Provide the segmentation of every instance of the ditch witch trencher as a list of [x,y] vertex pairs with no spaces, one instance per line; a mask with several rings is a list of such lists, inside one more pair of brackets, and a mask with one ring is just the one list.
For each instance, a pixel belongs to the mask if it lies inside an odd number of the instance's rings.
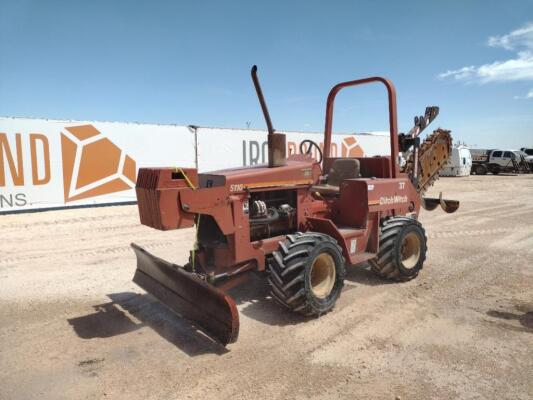
[[[261,272],[268,279],[272,298],[289,310],[308,316],[319,316],[331,310],[341,293],[346,267],[370,263],[372,270],[385,279],[405,281],[417,276],[426,258],[427,237],[418,217],[421,206],[431,210],[440,205],[447,212],[455,212],[459,202],[437,198],[424,198],[423,193],[432,183],[451,154],[451,137],[449,131],[437,129],[421,144],[419,134],[438,114],[438,107],[427,107],[424,116],[416,117],[414,127],[406,134],[398,134],[395,87],[386,78],[374,77],[339,83],[332,88],[327,99],[323,148],[311,140],[302,141],[299,154],[286,155],[285,135],[274,131],[254,66],[251,73],[268,129],[268,164],[201,173],[192,168],[143,168],[139,170],[136,190],[141,223],[159,230],[183,229],[196,226],[196,242],[186,265],[180,266],[163,260],[132,243],[137,258],[136,283],[176,313],[188,319],[210,336],[225,345],[237,340],[239,328],[239,316],[234,300],[225,292],[226,288],[247,282],[242,277],[251,271]],[[388,94],[390,138],[390,155],[371,157],[331,158],[332,122],[335,97],[341,89],[369,83],[384,84]],[[408,155],[403,168],[399,164],[399,151]]]

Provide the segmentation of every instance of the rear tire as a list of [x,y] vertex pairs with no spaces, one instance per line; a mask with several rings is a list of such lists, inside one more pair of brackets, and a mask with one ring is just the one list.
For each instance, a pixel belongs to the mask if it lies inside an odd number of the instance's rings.
[[319,316],[328,312],[333,308],[340,294],[344,284],[345,270],[345,261],[340,247],[334,239],[328,235],[311,232],[287,235],[287,240],[280,242],[279,250],[274,252],[268,263],[268,268],[270,273],[269,282],[272,296],[278,303],[292,311],[308,316]]
[[407,281],[415,278],[422,268],[426,257],[427,247],[427,239],[422,225],[416,220],[405,217],[393,217],[383,222],[380,235],[379,251],[377,257],[370,262],[373,271],[383,278],[398,281]]
[[487,170],[485,166],[481,165],[477,165],[474,167],[474,171],[476,175],[485,175],[487,174]]

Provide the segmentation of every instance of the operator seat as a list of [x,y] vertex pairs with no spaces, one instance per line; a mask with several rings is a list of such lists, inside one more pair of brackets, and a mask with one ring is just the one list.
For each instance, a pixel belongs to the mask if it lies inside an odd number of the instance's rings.
[[360,177],[360,163],[358,159],[344,158],[340,158],[334,160],[326,180],[323,184],[312,186],[312,190],[323,195],[339,195],[341,182],[346,179],[354,179]]

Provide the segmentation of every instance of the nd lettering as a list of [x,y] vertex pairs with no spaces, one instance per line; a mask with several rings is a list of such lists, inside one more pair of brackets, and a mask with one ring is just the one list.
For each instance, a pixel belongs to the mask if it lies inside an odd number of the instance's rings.
[[[6,177],[10,175],[14,186],[24,186],[26,183],[25,174],[25,170],[31,169],[31,181],[33,185],[46,185],[50,180],[50,152],[48,139],[45,135],[38,133],[30,133],[24,141],[22,134],[18,133],[14,134],[14,139],[9,140],[7,134],[0,132],[0,187],[6,187]],[[29,146],[30,152],[30,160],[24,160],[23,153],[23,146]]]

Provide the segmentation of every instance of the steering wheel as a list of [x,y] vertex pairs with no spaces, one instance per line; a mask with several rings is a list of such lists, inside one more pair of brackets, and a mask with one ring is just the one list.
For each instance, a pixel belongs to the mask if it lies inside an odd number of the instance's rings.
[[[311,153],[312,148],[315,147],[318,153],[319,158],[317,162],[321,164],[323,157],[322,151],[317,143],[311,140],[307,139],[306,139],[301,142],[299,147],[300,153],[301,154],[303,154],[310,155]],[[309,145],[308,150],[304,152],[304,145],[308,143]]]

